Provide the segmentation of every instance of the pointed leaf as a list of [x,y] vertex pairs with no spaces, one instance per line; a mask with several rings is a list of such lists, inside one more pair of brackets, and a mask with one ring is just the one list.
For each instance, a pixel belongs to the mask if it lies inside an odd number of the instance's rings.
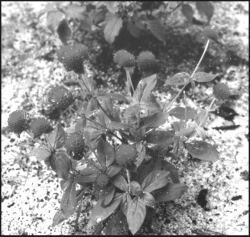
[[59,37],[63,44],[67,44],[67,42],[70,38],[71,34],[71,31],[69,27],[66,19],[65,19],[61,21],[57,29],[57,34],[58,32]]
[[186,143],[186,148],[191,155],[201,160],[208,161],[215,161],[219,159],[219,155],[215,148],[211,145],[210,144],[203,141],[196,140],[189,143]]
[[130,33],[133,37],[137,38],[139,37],[141,33],[141,29],[135,24],[131,22],[129,22],[128,25],[128,29]]
[[105,5],[106,5],[106,6],[109,11],[109,12],[114,13],[115,13],[119,10],[117,4],[117,2],[113,1],[115,2],[110,1],[106,1],[102,3]]
[[43,146],[41,146],[36,148],[35,148],[31,151],[30,156],[34,156],[36,157],[38,161],[42,161],[50,157],[51,153],[51,151],[47,148]]
[[173,183],[180,183],[180,181],[178,177],[178,173],[175,167],[175,166],[168,162],[164,160],[161,160],[161,162],[162,170],[169,171],[170,173],[169,177],[170,177]]
[[116,37],[119,33],[123,23],[122,18],[117,14],[108,14],[106,17],[106,25],[104,29],[104,36],[106,41],[111,44],[113,43]]
[[182,6],[182,10],[181,10],[183,15],[187,18],[187,20],[191,23],[193,18],[194,12],[193,8],[188,4],[183,4]]
[[102,202],[103,207],[104,207],[110,204],[113,199],[113,198],[115,194],[115,186],[111,185],[109,185],[109,186],[105,188],[105,190],[103,194],[103,204]]
[[201,15],[206,15],[208,21],[209,23],[214,13],[214,7],[211,2],[207,1],[196,1],[196,7],[198,11]]
[[171,201],[181,197],[187,190],[188,188],[188,186],[182,183],[175,184],[169,183],[166,186],[161,189],[157,190],[153,195],[156,201],[156,202]]
[[65,180],[68,178],[70,169],[71,167],[71,161],[67,153],[60,151],[58,151],[51,157],[50,162],[51,167],[56,173],[59,177],[64,179]]
[[166,121],[169,114],[167,113],[169,112],[157,112],[159,113],[155,113],[152,115],[141,118],[141,125],[139,126],[145,126],[145,128],[153,128],[158,127],[164,124],[165,124]]
[[85,127],[86,127],[87,121],[85,116],[81,117],[83,118],[77,119],[75,126],[75,132],[83,132]]
[[119,101],[127,103],[129,103],[129,101],[124,95],[116,93],[98,93],[97,95],[98,99],[100,96],[100,98],[104,97],[105,98]]
[[117,122],[109,122],[111,123],[107,124],[107,128],[112,131],[115,130],[123,129],[127,129],[131,128],[131,125],[129,124]]
[[196,72],[193,77],[192,79],[195,81],[200,82],[208,82],[214,80],[217,76],[217,74],[214,74],[202,72]]
[[166,30],[164,26],[163,26],[159,20],[149,20],[145,22],[149,28],[151,32],[157,39],[161,41],[165,44],[166,40]]
[[184,128],[180,130],[180,131],[176,133],[176,136],[184,136],[188,138],[190,138],[195,135],[196,131],[196,127],[194,126],[189,126],[191,127]]
[[125,192],[128,192],[128,184],[124,177],[121,175],[119,175],[112,180],[113,185],[114,185],[121,190]]
[[76,207],[76,184],[74,180],[75,179],[72,179],[67,188],[66,188],[61,200],[60,207],[61,205],[61,210],[65,217],[67,218],[71,216],[74,212]]
[[109,119],[108,120],[110,119],[111,121],[118,122],[120,121],[118,110],[116,109],[112,100],[108,98],[102,98],[102,103],[101,101],[102,106],[106,113],[104,113],[105,117],[107,113]]
[[140,184],[136,181],[133,181],[129,183],[130,188],[130,192],[133,196],[134,195],[138,196],[142,194],[142,189]]
[[56,127],[53,132],[52,132],[48,138],[48,141],[52,148],[57,149],[61,148],[64,144],[66,136],[66,135],[61,125],[58,123],[56,126]]
[[155,74],[151,76],[143,79],[138,83],[137,87],[133,96],[138,102],[146,100],[150,93],[154,88],[157,82],[157,75]]
[[115,154],[114,151],[113,147],[106,141],[105,141],[101,138],[98,143],[97,148],[97,153],[98,159],[100,163],[103,167],[107,167],[111,165],[113,163]]
[[78,184],[83,185],[83,184],[95,182],[98,172],[97,170],[91,167],[87,168],[86,168],[82,170],[81,170],[79,175],[76,175],[75,180]]
[[103,201],[102,199],[99,199],[97,203],[91,212],[89,222],[87,227],[89,228],[90,227],[99,223],[107,218],[116,210],[120,203],[122,199],[122,195],[118,194],[117,193],[111,203],[107,206],[103,207],[102,205]]
[[170,173],[171,172],[159,170],[154,170],[147,176],[143,182],[142,187],[143,191],[146,192],[151,192],[157,189],[159,189],[165,186],[168,182],[168,177]]
[[156,203],[155,201],[155,197],[154,199],[153,195],[148,192],[143,192],[143,193],[142,197],[139,198],[139,202],[140,201],[145,205],[150,207],[155,208]]
[[190,79],[190,75],[188,73],[184,72],[179,72],[181,73],[174,74],[170,79],[166,80],[165,85],[175,85],[179,86],[180,85],[184,85],[188,83]]
[[129,106],[129,107],[125,109],[124,114],[124,118],[127,120],[132,117],[133,119],[133,117],[137,117],[138,113],[139,115],[140,109],[141,109],[139,105],[132,105],[134,106]]
[[136,144],[136,150],[137,148],[138,155],[135,162],[136,167],[138,168],[144,160],[146,156],[146,149],[145,145],[141,142],[137,143]]
[[83,16],[84,8],[76,4],[71,4],[67,6],[64,9],[64,11],[68,17],[74,19],[79,19],[77,20],[83,19]]
[[128,205],[132,199],[131,198],[130,194],[128,193],[124,193],[122,197],[121,205],[121,209],[125,216],[127,216]]
[[57,29],[59,24],[63,19],[65,17],[63,13],[60,11],[56,10],[52,10],[52,11],[47,12],[47,24],[48,28],[52,31],[53,34]]
[[128,206],[127,215],[127,221],[129,226],[129,230],[131,231],[133,235],[140,229],[143,223],[146,216],[146,207],[142,202],[138,201],[138,198],[136,197],[132,200],[131,200]]
[[121,167],[116,165],[111,165],[113,166],[109,166],[106,171],[106,174],[110,177],[112,177],[119,173],[121,169]]
[[60,209],[59,211],[57,211],[53,218],[52,228],[53,227],[54,227],[62,222],[67,219],[64,215]]
[[167,131],[153,131],[151,132],[146,134],[145,138],[144,140],[149,143],[158,144],[171,144],[175,135],[174,134],[174,133]]
[[202,109],[204,110],[201,110],[199,114],[196,115],[194,119],[198,126],[199,126],[203,127],[206,123],[208,120],[208,114],[210,114],[205,112],[207,112],[206,109]]
[[197,125],[196,130],[197,134],[203,139],[201,140],[205,140],[206,138],[206,132],[205,131],[202,127],[198,126]]
[[174,108],[169,111],[169,115],[173,116],[181,120],[185,120],[185,112],[186,114],[186,118],[187,120],[192,119],[194,118],[197,113],[196,110],[190,107],[187,107],[186,111],[185,108],[177,106],[177,107]]

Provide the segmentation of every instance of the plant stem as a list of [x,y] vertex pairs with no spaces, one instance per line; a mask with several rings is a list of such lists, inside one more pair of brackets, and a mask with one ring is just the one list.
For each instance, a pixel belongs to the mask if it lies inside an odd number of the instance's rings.
[[133,95],[134,93],[134,89],[131,78],[129,70],[128,70],[125,68],[127,79],[128,88],[130,96],[132,97],[130,90],[130,86],[132,89]]
[[211,111],[211,108],[216,99],[215,97],[210,104],[209,108],[206,110],[206,113],[199,124],[199,126],[202,126],[202,124],[210,111]]
[[[205,54],[205,52],[206,52],[209,45],[209,41],[210,43],[209,39],[208,39],[204,50],[202,55],[199,61],[190,77],[190,80],[192,80],[192,78],[196,72]],[[177,99],[181,93],[189,83],[188,81],[181,89],[175,97],[170,103],[170,104],[167,105],[167,107],[166,109],[164,105],[163,110],[164,111],[166,111],[170,109],[170,108]]]

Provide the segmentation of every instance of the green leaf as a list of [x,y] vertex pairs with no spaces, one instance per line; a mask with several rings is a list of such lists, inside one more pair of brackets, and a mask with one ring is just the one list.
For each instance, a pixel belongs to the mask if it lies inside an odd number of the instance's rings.
[[206,113],[206,109],[202,109],[204,110],[201,110],[199,114],[196,115],[194,119],[197,124],[198,125],[202,127],[205,125],[208,120],[208,114],[210,113]]
[[117,122],[111,122],[107,124],[107,128],[112,131],[115,130],[123,129],[127,129],[131,128],[131,125],[129,124]]
[[129,230],[131,231],[133,235],[140,229],[143,223],[146,216],[146,207],[142,202],[138,201],[138,198],[136,197],[130,201],[128,205],[127,216],[127,221],[129,226]]
[[142,194],[142,189],[140,184],[136,181],[133,181],[129,183],[130,187],[130,191],[132,195],[134,195],[138,196]]
[[51,167],[56,173],[59,177],[59,178],[63,178],[65,180],[68,178],[70,169],[71,167],[71,161],[69,157],[66,152],[61,151],[57,151],[52,157],[51,155],[50,163]]
[[111,165],[113,166],[109,166],[106,171],[106,173],[109,177],[113,177],[114,176],[118,173],[120,172],[121,168],[122,167],[115,165]]
[[160,112],[161,108],[161,107],[157,101],[155,96],[151,93],[150,93],[147,98],[140,102],[140,107],[143,109],[145,109],[146,113],[151,114],[158,112]]
[[48,28],[52,31],[53,34],[57,29],[58,27],[60,22],[62,21],[65,16],[64,15],[61,11],[56,10],[52,10],[52,11],[47,12],[47,24]]
[[103,202],[102,204],[104,207],[110,204],[113,199],[113,198],[115,194],[115,186],[111,185],[109,185],[109,186],[105,188],[103,195]]
[[119,146],[115,154],[115,159],[118,165],[122,167],[124,167],[128,169],[133,169],[135,165],[132,163],[136,160],[137,154],[136,146],[134,145],[129,145],[123,144]]
[[76,184],[74,180],[75,179],[71,179],[71,181],[65,190],[65,191],[62,197],[60,205],[62,213],[63,213],[66,218],[70,217],[74,212],[76,207]]
[[161,162],[162,170],[169,171],[170,173],[169,177],[170,177],[173,183],[180,183],[180,181],[178,177],[178,173],[175,167],[175,166],[168,162],[164,160],[161,160]]
[[146,129],[145,131],[145,127],[140,127],[142,128],[130,128],[129,130],[131,134],[134,138],[135,143],[136,142],[139,142],[143,140],[145,133]]
[[159,170],[153,170],[144,180],[142,186],[141,186],[144,192],[151,192],[157,189],[159,189],[165,186],[168,182],[168,177],[170,173],[171,172]]
[[80,174],[76,175],[75,180],[78,184],[83,185],[83,184],[95,182],[98,172],[97,170],[91,167],[87,167],[89,168],[84,168],[84,169],[80,171]]
[[101,138],[98,143],[97,148],[97,154],[99,163],[104,167],[108,167],[109,166],[113,163],[115,154],[113,147],[106,141],[105,141]]
[[189,126],[191,127],[184,128],[180,130],[180,131],[176,133],[176,136],[184,136],[188,138],[190,138],[195,135],[196,131],[196,127],[194,126]]
[[115,13],[119,10],[117,6],[117,2],[113,1],[115,2],[109,1],[105,1],[102,3],[106,6],[109,11],[109,12],[114,13]]
[[136,144],[136,150],[137,148],[138,155],[135,162],[136,167],[138,168],[144,160],[146,156],[146,149],[145,145],[141,142],[137,143]]
[[187,190],[188,188],[188,186],[182,183],[174,184],[172,183],[168,183],[166,186],[161,189],[157,190],[153,195],[156,201],[156,202],[171,201],[181,197]]
[[139,202],[140,201],[145,205],[150,207],[155,208],[156,203],[155,201],[155,197],[154,199],[153,195],[148,192],[143,192],[143,193],[142,197],[139,198]]
[[85,127],[86,127],[87,121],[85,116],[81,117],[83,118],[77,119],[75,126],[75,132],[83,132]]
[[63,44],[67,44],[67,42],[70,38],[71,34],[71,31],[69,27],[66,19],[63,19],[60,23],[57,29],[57,34],[58,32],[59,37]]
[[122,198],[121,205],[121,209],[125,216],[127,216],[128,204],[130,203],[131,199],[131,197],[129,193],[123,193]]
[[167,131],[154,131],[147,133],[144,140],[149,143],[158,144],[171,144],[173,140],[174,136],[174,133]]
[[145,21],[145,22],[149,28],[151,32],[156,38],[164,43],[165,46],[166,40],[166,30],[164,26],[162,25],[160,21],[155,19],[156,20],[151,20]]
[[107,218],[116,210],[120,203],[122,199],[122,195],[118,194],[117,193],[111,203],[107,206],[103,207],[102,205],[103,201],[102,199],[99,199],[97,203],[91,212],[89,222],[87,228],[88,228],[99,223]]
[[185,128],[185,122],[183,121],[176,121],[172,123],[172,126],[175,131],[175,132],[179,132],[181,129]]
[[56,127],[53,132],[52,132],[48,138],[48,142],[51,146],[53,149],[57,149],[61,148],[64,144],[66,136],[66,135],[62,127],[58,122],[56,126]]
[[41,145],[40,147],[36,148],[35,148],[31,151],[30,156],[34,156],[36,157],[38,161],[42,161],[50,157],[51,155],[51,151],[46,147]]
[[145,126],[145,128],[155,128],[160,126],[164,124],[165,124],[166,121],[169,114],[167,113],[169,112],[157,112],[152,115],[141,118],[141,123],[142,125],[140,126]]
[[128,26],[127,26],[130,33],[133,37],[138,38],[139,38],[139,37],[141,33],[141,29],[135,24],[129,21]]
[[75,4],[71,4],[69,5],[64,8],[64,12],[66,13],[67,17],[74,19],[79,19],[77,20],[83,19],[83,16],[84,8],[79,5]]
[[112,44],[114,41],[116,37],[119,33],[123,23],[122,18],[117,14],[108,14],[105,21],[106,23],[106,25],[104,29],[104,36],[106,41],[110,44]]
[[176,106],[178,107],[176,107],[169,111],[169,115],[173,116],[181,120],[185,120],[185,112],[186,114],[186,118],[187,120],[192,119],[194,118],[197,113],[196,110],[190,107],[187,107],[186,109],[182,107]]
[[219,159],[219,155],[215,148],[211,145],[209,143],[202,141],[196,140],[189,143],[186,143],[186,148],[188,151],[192,156],[201,160],[208,161],[215,161]]
[[195,81],[200,82],[208,82],[214,80],[217,76],[217,74],[214,74],[202,72],[196,72],[193,77],[192,79]]
[[124,177],[121,175],[119,175],[115,177],[112,181],[113,185],[114,185],[121,190],[125,192],[128,192],[128,184]]
[[206,15],[208,21],[209,23],[214,13],[214,7],[211,2],[207,1],[196,1],[196,7],[200,15]]
[[100,98],[104,97],[105,98],[119,101],[127,103],[129,103],[129,101],[124,95],[117,93],[100,93],[100,91],[97,95],[98,99],[100,96]]
[[170,79],[166,80],[165,85],[175,85],[179,86],[180,85],[184,85],[188,83],[190,79],[190,75],[188,73],[184,72],[179,72],[181,73],[174,74]]
[[139,105],[132,105],[134,106],[129,106],[129,107],[125,109],[124,114],[124,118],[127,120],[131,119],[129,118],[137,117],[141,109]]
[[203,139],[201,140],[205,140],[206,136],[206,132],[205,131],[202,127],[198,126],[197,125],[196,130],[197,134]]
[[54,227],[62,222],[67,219],[64,215],[60,209],[59,211],[57,211],[53,218],[52,228],[53,227]]
[[189,22],[190,23],[191,23],[193,18],[194,12],[193,8],[188,4],[183,4],[182,7],[181,12],[182,10],[182,14],[186,17]]
[[151,76],[143,79],[141,80],[140,81],[138,84],[134,94],[133,97],[135,99],[140,103],[142,101],[146,101],[149,95],[154,88],[157,82],[157,75],[155,74]]
[[102,98],[102,101],[101,102],[102,106],[106,113],[104,115],[106,116],[107,113],[109,119],[107,120],[110,120],[114,122],[120,122],[119,111],[114,105],[113,100],[112,100],[108,98]]

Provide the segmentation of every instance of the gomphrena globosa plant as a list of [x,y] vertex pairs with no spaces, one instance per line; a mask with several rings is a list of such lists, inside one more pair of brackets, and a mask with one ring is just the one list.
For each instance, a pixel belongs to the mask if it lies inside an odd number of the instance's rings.
[[[47,101],[52,111],[63,111],[74,105],[73,114],[75,122],[73,126],[74,130],[69,133],[65,132],[59,122],[53,128],[45,118],[33,118],[30,123],[23,111],[15,111],[10,114],[8,122],[9,131],[19,134],[25,131],[32,132],[37,141],[44,135],[46,143],[41,142],[40,146],[32,151],[31,155],[36,156],[39,161],[44,161],[61,179],[63,194],[59,211],[55,215],[53,221],[53,227],[69,218],[78,208],[83,201],[84,192],[91,187],[97,201],[90,215],[88,227],[94,227],[94,234],[136,234],[141,228],[146,217],[152,215],[147,211],[156,207],[157,203],[174,200],[181,197],[188,187],[184,183],[180,183],[177,168],[163,158],[171,154],[176,158],[183,154],[184,150],[194,157],[204,161],[215,161],[219,159],[219,155],[214,146],[206,141],[207,136],[204,127],[208,120],[208,115],[216,100],[226,100],[230,94],[229,89],[225,84],[219,83],[214,86],[214,97],[208,108],[198,110],[187,106],[171,107],[189,83],[194,87],[196,82],[203,83],[214,80],[216,75],[208,73],[197,71],[211,40],[217,35],[210,29],[203,34],[207,37],[207,42],[203,53],[196,67],[191,75],[186,72],[178,72],[166,81],[166,85],[182,87],[174,98],[164,104],[160,104],[153,93],[158,78],[156,73],[141,79],[136,88],[133,88],[130,76],[133,67],[137,64],[141,71],[155,71],[158,66],[154,55],[149,51],[143,51],[136,57],[124,50],[120,50],[114,54],[114,61],[127,72],[128,96],[120,93],[100,92],[94,86],[93,79],[87,76],[84,69],[84,62],[87,58],[87,47],[80,44],[63,46],[58,52],[58,60],[62,63],[66,70],[76,72],[81,91],[82,100],[76,103],[70,91],[59,85],[52,88],[48,93]],[[165,124],[170,115],[177,119],[171,124],[171,129],[163,129],[159,127]]]

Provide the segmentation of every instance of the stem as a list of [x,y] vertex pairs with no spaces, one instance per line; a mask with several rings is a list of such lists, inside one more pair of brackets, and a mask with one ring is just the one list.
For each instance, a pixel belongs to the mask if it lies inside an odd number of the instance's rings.
[[132,97],[130,90],[130,86],[132,89],[133,95],[134,93],[134,89],[131,78],[130,73],[126,68],[125,68],[127,79],[127,81],[129,93],[131,96]]
[[[191,80],[192,78],[196,72],[205,54],[205,52],[206,52],[209,45],[209,41],[210,43],[209,39],[208,39],[204,50],[202,55],[199,61],[190,77]],[[164,111],[166,111],[170,109],[170,108],[179,96],[181,93],[189,83],[188,81],[181,89],[175,97],[170,103],[170,105],[169,103],[166,109],[164,105],[163,110]]]
[[128,177],[129,190],[129,194],[130,192],[130,173],[128,169],[126,169],[127,179]]
[[199,126],[201,126],[209,112],[211,111],[211,108],[216,99],[215,97],[210,104],[209,108],[208,109],[207,111],[206,109],[206,113],[199,124]]

